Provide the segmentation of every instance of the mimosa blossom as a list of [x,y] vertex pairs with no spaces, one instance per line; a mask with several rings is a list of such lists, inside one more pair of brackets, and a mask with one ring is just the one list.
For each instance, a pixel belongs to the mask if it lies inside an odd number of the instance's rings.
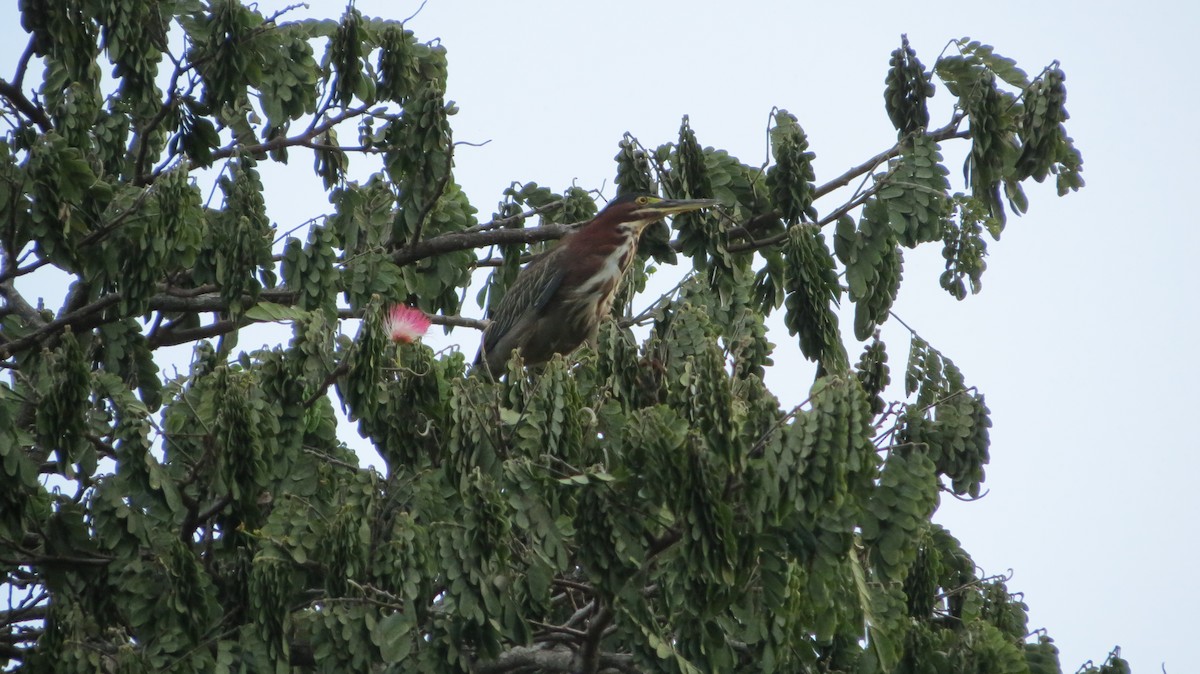
[[431,324],[430,320],[421,310],[402,304],[396,304],[389,309],[384,323],[385,328],[390,338],[395,342],[408,343],[414,342],[425,334]]

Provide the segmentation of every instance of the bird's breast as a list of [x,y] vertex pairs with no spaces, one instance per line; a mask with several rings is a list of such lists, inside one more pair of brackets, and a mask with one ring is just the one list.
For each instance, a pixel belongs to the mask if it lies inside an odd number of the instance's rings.
[[609,314],[615,294],[625,273],[631,265],[636,251],[637,238],[633,236],[624,236],[621,241],[606,252],[593,252],[594,258],[588,261],[594,271],[575,288],[574,299],[583,303],[593,304],[587,310],[594,313],[595,318],[601,320]]

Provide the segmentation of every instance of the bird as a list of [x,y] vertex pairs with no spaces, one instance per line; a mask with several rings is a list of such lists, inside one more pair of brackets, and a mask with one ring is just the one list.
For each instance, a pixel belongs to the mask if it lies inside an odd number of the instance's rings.
[[621,195],[609,202],[594,218],[566,237],[554,248],[535,259],[522,269],[494,312],[484,332],[475,362],[477,368],[482,364],[494,378],[502,374],[513,351],[519,351],[527,367],[546,362],[555,354],[569,354],[585,342],[594,340],[601,322],[610,312],[615,294],[626,272],[634,260],[639,236],[647,226],[669,216],[716,206],[718,201],[705,199],[672,200],[642,193]]

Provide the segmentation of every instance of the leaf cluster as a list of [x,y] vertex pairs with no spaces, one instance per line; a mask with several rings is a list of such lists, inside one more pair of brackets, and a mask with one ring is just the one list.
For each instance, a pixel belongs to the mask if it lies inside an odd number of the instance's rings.
[[917,132],[927,127],[930,119],[926,100],[934,95],[935,90],[932,81],[932,73],[927,72],[909,43],[907,35],[902,35],[902,45],[892,52],[889,71],[885,79],[885,107],[891,120],[901,137]]
[[[1082,187],[1082,157],[1060,124],[1066,119],[1064,78],[1056,62],[1032,82],[1013,60],[996,54],[991,46],[965,38],[954,42],[961,53],[940,58],[935,69],[970,122],[972,147],[963,169],[975,198],[986,206],[987,215],[996,221],[996,237],[1006,222],[1005,210],[1000,198],[1001,188],[1012,212],[1022,214],[1028,209],[1028,201],[1020,185],[1021,181],[1032,176],[1040,183],[1050,170],[1058,175],[1058,190],[1060,195]],[[1018,94],[1000,90],[997,79],[1018,89]]]

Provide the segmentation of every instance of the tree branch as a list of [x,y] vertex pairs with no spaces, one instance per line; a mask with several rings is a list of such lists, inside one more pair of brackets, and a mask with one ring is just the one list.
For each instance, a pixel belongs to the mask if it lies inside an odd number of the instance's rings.
[[477,225],[464,231],[468,233],[501,228],[513,223],[560,208],[566,201],[560,198],[515,215],[499,218],[495,218],[489,222]]
[[160,332],[152,334],[147,338],[147,344],[151,350],[219,336],[232,332],[251,323],[250,321],[219,320],[211,324],[198,327],[176,330],[168,328]]
[[190,510],[181,528],[181,537],[184,542],[190,542],[197,527],[201,525],[224,510],[232,501],[232,495],[226,494],[219,498],[208,507],[201,511]]
[[391,258],[400,267],[430,257],[462,250],[473,249],[494,245],[528,244],[561,238],[574,229],[577,225],[550,224],[538,227],[517,229],[497,229],[486,231],[468,232],[468,231],[443,234],[396,251]]
[[582,674],[595,674],[599,671],[601,656],[599,646],[605,631],[614,618],[614,613],[608,605],[602,605],[590,622],[579,653],[580,666],[578,671]]
[[[898,142],[892,147],[849,169],[844,173],[816,188],[814,192],[814,200],[819,198],[835,190],[846,186],[855,179],[867,173],[880,164],[894,157],[899,155],[901,144]],[[965,116],[957,112],[948,124],[929,133],[935,143],[954,138],[969,138],[969,132],[961,132],[957,130]]]
[[[33,332],[21,338],[5,342],[0,334],[0,359],[31,348],[52,337],[68,326],[79,332],[90,330],[104,324],[103,310],[118,303],[122,296],[118,291],[106,295],[91,303],[70,311],[56,320],[42,324]],[[214,290],[194,295],[167,291],[150,298],[147,310],[169,313],[227,312],[230,304]],[[223,335],[259,321],[243,320],[224,319],[200,327],[177,330],[168,328],[148,336],[149,347],[155,349]],[[487,325],[488,321],[457,316],[429,315],[432,324],[483,330]],[[260,291],[258,300],[291,306],[296,302],[297,293],[284,286]],[[0,296],[9,300],[9,304],[32,324],[40,321],[20,296],[8,292],[6,286],[0,284]],[[337,312],[340,319],[361,318],[361,311],[342,309]]]
[[[848,185],[855,179],[871,171],[877,166],[899,154],[901,145],[897,143],[893,147],[850,169],[844,173],[814,190],[814,200],[835,190]],[[886,177],[817,221],[814,226],[821,228],[834,221],[866,202],[868,198],[878,192],[887,183]],[[751,239],[745,243],[729,245],[727,249],[732,253],[755,250],[780,243],[788,237],[787,231],[766,238],[757,240]],[[936,142],[950,138],[966,138],[970,133],[956,131],[962,117],[956,116],[952,122],[930,134]],[[730,234],[748,235],[751,229],[749,224],[738,231],[730,230]],[[674,249],[678,242],[671,242]],[[778,213],[772,213],[773,216],[778,217]]]
[[461,316],[445,315],[427,315],[432,324],[456,327],[463,327],[482,331],[486,328],[490,321],[483,319],[473,319]]
[[18,89],[22,88],[25,75],[29,64],[34,53],[36,37],[30,34],[30,38],[22,54],[19,58],[16,71],[12,83],[12,85]]
[[[10,611],[0,611],[0,625],[8,626],[22,622],[45,620],[47,613],[48,605],[44,603],[34,603],[23,608],[16,608]],[[46,595],[43,593],[43,602]]]
[[[116,215],[112,220],[99,226],[91,231],[79,241],[80,250],[90,246],[104,239],[138,213],[138,210],[148,198],[150,194],[149,190],[143,189],[129,206]],[[0,266],[0,284],[4,284],[18,277],[30,274],[51,263],[50,259],[42,257],[22,267],[11,263]]]
[[37,344],[69,327],[75,329],[89,330],[99,325],[104,321],[94,318],[105,309],[118,303],[121,297],[119,293],[113,293],[102,297],[93,303],[81,307],[49,322],[24,337],[0,344],[0,357],[15,354]]
[[[359,107],[344,109],[341,113],[313,126],[301,133],[290,137],[282,136],[254,145],[244,145],[236,143],[213,152],[211,158],[213,162],[231,157],[237,152],[252,153],[264,153],[295,146],[307,146],[324,133],[343,122],[367,113],[373,106],[369,105],[364,105]],[[193,162],[189,167],[189,171],[204,167]]]
[[[494,661],[477,663],[472,667],[473,674],[503,674],[526,670],[542,672],[557,672],[570,673],[575,672],[575,654],[565,646],[560,645],[552,648],[540,648],[536,646],[517,646],[501,653]],[[598,671],[605,669],[614,669],[625,672],[638,671],[634,668],[633,657],[627,654],[601,653],[598,657]]]
[[682,535],[679,527],[674,527],[665,531],[662,536],[652,539],[647,550],[647,558],[645,564],[647,564],[659,555],[671,547],[681,539]]
[[42,108],[31,101],[21,90],[18,86],[0,78],[0,96],[9,101],[18,113],[23,114],[37,125],[42,131],[48,133],[54,129],[50,119]]
[[[35,308],[29,304],[15,288],[11,280],[0,281],[0,296],[5,302],[6,313],[16,313],[28,325],[39,327],[44,325],[44,321]],[[0,336],[1,341],[4,336]]]
[[[812,226],[819,229],[841,217],[858,206],[864,203],[885,185],[886,181],[881,180],[860,194],[855,198],[847,202],[816,222],[806,226]],[[752,239],[746,242],[727,246],[727,250],[732,253],[745,252],[767,247],[780,243],[787,239],[790,234],[786,231],[763,239]]]

